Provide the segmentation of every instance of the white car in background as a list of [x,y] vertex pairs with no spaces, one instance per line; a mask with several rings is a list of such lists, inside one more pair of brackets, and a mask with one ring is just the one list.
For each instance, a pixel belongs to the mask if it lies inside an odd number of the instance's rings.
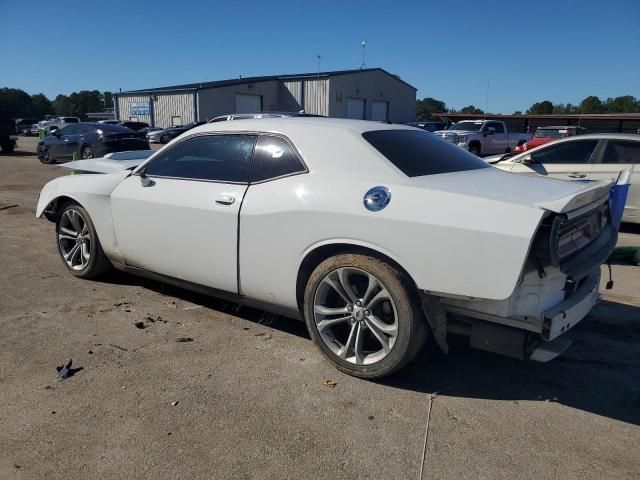
[[520,154],[491,157],[484,160],[503,170],[514,173],[547,176],[564,180],[587,181],[611,181],[616,179],[621,171],[631,167],[639,172],[632,174],[630,187],[622,221],[632,223],[640,223],[640,168],[636,165],[640,164],[640,134],[609,133],[599,134],[584,134],[554,141]]
[[305,320],[312,339],[339,369],[362,378],[388,376],[410,361],[422,347],[428,331],[432,331],[439,346],[447,351],[447,333],[468,335],[472,346],[517,357],[545,361],[561,353],[570,342],[561,335],[581,321],[599,298],[600,267],[613,249],[618,234],[608,217],[609,183],[584,184],[509,174],[493,168],[473,155],[420,129],[374,122],[319,118],[280,118],[211,123],[189,130],[134,169],[107,174],[65,176],[47,183],[40,194],[36,214],[56,223],[56,244],[65,266],[75,277],[92,278],[114,268]]

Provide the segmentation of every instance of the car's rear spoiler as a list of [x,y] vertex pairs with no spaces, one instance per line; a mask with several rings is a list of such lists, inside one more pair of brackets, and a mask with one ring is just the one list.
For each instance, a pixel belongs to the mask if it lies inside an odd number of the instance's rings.
[[582,191],[548,201],[536,203],[537,207],[557,213],[564,213],[576,210],[591,204],[597,203],[607,197],[614,182],[599,181],[595,182],[584,182],[584,187]]

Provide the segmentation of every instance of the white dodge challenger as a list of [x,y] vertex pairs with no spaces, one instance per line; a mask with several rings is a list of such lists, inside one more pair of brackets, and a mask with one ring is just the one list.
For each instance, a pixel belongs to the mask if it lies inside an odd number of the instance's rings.
[[471,346],[511,356],[546,361],[561,353],[571,342],[560,336],[586,316],[599,297],[600,267],[612,251],[618,235],[608,216],[609,183],[597,182],[586,184],[510,174],[492,167],[473,155],[420,129],[372,122],[316,118],[279,118],[213,123],[190,130],[136,166],[114,173],[65,176],[51,181],[41,191],[36,214],[55,222],[58,251],[71,274],[84,278],[93,278],[114,268],[305,320],[311,337],[330,361],[347,373],[368,379],[389,375],[408,363],[420,350],[428,332],[432,332],[438,345],[447,352],[447,334],[468,335]]

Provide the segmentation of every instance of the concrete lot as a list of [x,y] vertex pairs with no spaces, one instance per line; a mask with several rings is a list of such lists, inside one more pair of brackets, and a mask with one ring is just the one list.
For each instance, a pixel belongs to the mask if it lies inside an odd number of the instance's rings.
[[[33,217],[38,191],[48,180],[66,173],[61,167],[41,165],[34,156],[36,140],[20,138],[17,153],[0,157],[0,478],[115,478],[225,479],[420,478],[424,445],[424,479],[633,479],[640,475],[640,267],[613,265],[615,287],[585,320],[569,333],[576,342],[564,356],[546,365],[519,361],[470,349],[463,341],[454,341],[449,356],[442,355],[431,341],[415,363],[398,375],[382,382],[363,381],[340,374],[322,358],[300,324],[120,273],[100,281],[81,281],[67,273],[56,251],[53,224]],[[55,380],[55,366],[70,358],[81,371],[64,382]],[[640,246],[640,229],[626,229],[620,243]],[[335,389],[322,385],[328,378],[337,382]],[[176,342],[179,337],[193,338],[192,342]],[[143,321],[144,330],[133,324]]]

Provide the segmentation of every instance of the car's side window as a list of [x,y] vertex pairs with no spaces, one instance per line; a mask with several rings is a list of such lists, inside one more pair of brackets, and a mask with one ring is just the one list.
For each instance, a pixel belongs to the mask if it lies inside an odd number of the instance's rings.
[[534,162],[544,164],[583,164],[588,163],[593,152],[597,145],[598,140],[582,140],[556,144],[531,153],[531,158]]
[[146,175],[152,176],[237,183],[248,183],[249,169],[256,138],[252,135],[202,135],[187,139],[167,151],[162,153],[143,169]]
[[76,131],[76,127],[78,127],[74,124],[72,124],[64,127],[59,130],[59,134],[62,135],[71,135],[75,133]]
[[606,147],[602,158],[601,163],[616,164],[629,164],[640,163],[640,141],[609,140]]
[[251,169],[251,182],[257,182],[307,171],[305,166],[295,151],[286,140],[274,136],[264,135],[259,137],[256,146]]
[[498,122],[495,122],[489,125],[494,128],[496,134],[500,134],[504,133],[504,128],[503,124]]

